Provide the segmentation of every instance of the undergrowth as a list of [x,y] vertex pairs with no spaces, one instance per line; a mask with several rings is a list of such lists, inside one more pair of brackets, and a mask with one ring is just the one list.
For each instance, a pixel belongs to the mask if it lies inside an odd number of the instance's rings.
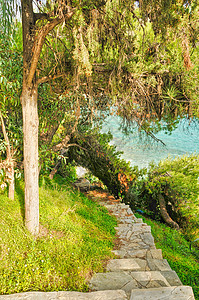
[[150,225],[152,234],[155,240],[156,248],[162,249],[163,258],[167,260],[172,269],[175,270],[183,284],[183,285],[187,285],[192,287],[194,292],[195,298],[197,300],[199,300],[199,249],[193,245],[190,248],[190,242],[187,241],[182,233],[182,232],[173,229],[160,222],[152,220],[148,218],[144,218],[144,217],[136,213],[136,217],[142,217],[143,221]]
[[88,287],[86,283],[93,272],[99,272],[103,270],[104,263],[112,256],[111,251],[115,233],[116,219],[110,216],[106,209],[93,202],[80,193],[58,182],[51,182],[50,186],[40,186],[40,234],[37,239],[33,238],[28,232],[24,226],[23,182],[17,182],[14,202],[1,193],[0,197],[0,294],[8,294],[29,291],[49,291],[68,290],[87,291]]

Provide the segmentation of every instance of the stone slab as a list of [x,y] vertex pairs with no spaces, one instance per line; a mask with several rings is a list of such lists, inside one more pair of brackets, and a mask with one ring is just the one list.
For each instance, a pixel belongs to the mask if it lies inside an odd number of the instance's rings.
[[147,232],[143,233],[142,235],[140,235],[144,243],[150,245],[154,245],[154,239],[151,233]]
[[128,242],[123,240],[122,242],[121,240],[122,245],[121,245],[119,250],[136,251],[134,250],[144,249],[148,249],[146,250],[152,249],[156,249],[155,246],[155,244],[150,244],[152,245],[144,243],[145,242],[141,240],[141,242],[139,239],[139,242],[128,241]]
[[143,223],[143,219],[141,218],[137,218],[136,221],[136,223]]
[[117,272],[99,273],[95,274],[91,279],[89,285],[92,291],[101,290],[116,290],[121,289],[128,293],[130,293],[132,289],[138,288],[137,280],[133,279],[127,272],[120,271],[122,272]]
[[93,276],[90,281],[90,287],[92,291],[103,290],[112,290],[121,289],[128,293],[130,292],[130,289],[136,289],[155,288],[173,286],[178,286],[182,285],[177,275],[174,271],[162,271],[164,272],[156,271],[112,271],[114,272],[102,273],[98,273]]
[[135,250],[127,250],[125,254],[124,253],[124,258],[130,257],[133,258],[146,258],[147,256],[147,249],[139,249]]
[[2,295],[0,296],[0,300],[106,300],[127,300],[127,296],[125,292],[122,290],[107,290],[105,291],[100,291],[88,293],[74,292],[65,291],[57,292],[31,292],[23,293],[8,295]]
[[126,253],[126,250],[112,250],[111,252],[115,254],[117,256],[121,258],[125,258],[124,257]]
[[171,271],[171,268],[168,263],[166,259],[156,259],[148,258],[147,261],[148,268],[152,271],[157,271],[155,270],[162,271]]
[[167,280],[162,274],[162,272],[156,271],[148,271],[144,272],[142,271],[138,271],[136,272],[132,272],[130,273],[132,278],[138,283],[138,286],[140,289],[145,288],[167,287],[170,286],[170,285]]
[[173,286],[175,287],[170,287],[156,288],[143,290],[132,290],[130,300],[193,300],[195,299],[193,293],[192,288],[188,286]]
[[171,271],[171,269],[166,259],[160,259],[162,260],[156,259],[151,259],[129,258],[122,258],[120,259],[115,259],[109,260],[108,264],[107,265],[107,271],[118,271],[122,270],[141,271]]
[[149,249],[151,250],[147,250],[146,255],[147,258],[162,259],[162,250],[160,249]]
[[121,258],[149,258],[158,259],[162,259],[162,250],[160,249],[143,249],[131,250],[125,249],[122,249],[118,250],[112,250],[113,253]]
[[171,286],[179,286],[183,285],[178,276],[176,272],[172,270],[173,271],[163,271],[160,273],[164,276]]
[[146,268],[147,263],[146,260],[138,259],[113,259],[109,261],[107,265],[107,271],[111,271],[128,270],[135,270],[133,271],[140,270],[145,270]]

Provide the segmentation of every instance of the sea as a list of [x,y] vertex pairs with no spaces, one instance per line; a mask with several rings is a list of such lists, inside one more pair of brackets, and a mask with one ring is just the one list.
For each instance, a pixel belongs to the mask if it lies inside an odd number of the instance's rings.
[[140,133],[136,126],[130,133],[126,134],[121,128],[121,119],[117,116],[108,116],[105,120],[102,127],[102,132],[106,132],[110,131],[114,137],[110,143],[116,146],[116,149],[124,153],[120,156],[127,161],[129,161],[131,166],[137,166],[140,168],[148,168],[150,163],[153,162],[157,164],[160,160],[167,158],[168,156],[172,158],[178,157],[184,155],[189,155],[194,153],[199,155],[199,122],[195,120],[190,120],[185,118],[180,120],[176,128],[170,133],[166,132],[162,130],[155,134],[156,139],[161,140],[159,141],[155,140],[149,137],[145,134]]

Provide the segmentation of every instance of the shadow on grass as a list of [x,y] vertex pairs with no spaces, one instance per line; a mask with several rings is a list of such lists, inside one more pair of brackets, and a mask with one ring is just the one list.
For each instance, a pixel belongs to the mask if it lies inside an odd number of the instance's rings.
[[17,198],[19,202],[20,206],[21,214],[24,221],[25,219],[25,209],[24,194],[24,187],[21,181],[17,180],[15,182],[15,190],[17,194]]

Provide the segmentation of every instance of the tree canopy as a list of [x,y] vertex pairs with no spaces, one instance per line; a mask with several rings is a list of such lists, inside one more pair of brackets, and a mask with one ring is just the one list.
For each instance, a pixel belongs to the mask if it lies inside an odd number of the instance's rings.
[[[143,130],[149,134],[161,128],[161,120],[165,120],[167,130],[172,130],[179,118],[186,116],[199,118],[198,103],[198,46],[197,42],[198,32],[197,16],[198,6],[196,1],[177,0],[127,1],[114,0],[100,1],[69,1],[64,0],[46,1],[39,1],[21,0],[23,39],[23,83],[21,87],[22,70],[12,65],[12,70],[18,80],[11,79],[4,69],[1,70],[1,85],[2,97],[1,108],[4,118],[8,119],[7,126],[16,121],[19,117],[11,107],[16,105],[17,109],[22,105],[23,116],[24,148],[23,153],[26,188],[25,197],[27,205],[27,213],[31,212],[29,205],[36,197],[38,205],[38,135],[39,139],[41,162],[46,160],[46,152],[52,157],[55,152],[59,153],[71,146],[82,147],[79,138],[104,118],[104,114],[110,113],[109,108],[114,109],[123,119],[125,125],[130,126],[136,122]],[[0,30],[3,35],[10,34],[16,13],[18,3],[12,0],[5,2],[0,0],[0,13],[3,19]],[[9,46],[10,55],[20,57],[19,32],[15,36],[18,40],[18,50],[16,50],[16,42]],[[1,52],[1,65],[7,64],[5,53]],[[29,229],[34,233],[38,233],[38,212],[36,229]],[[35,217],[26,216],[28,224]],[[2,45],[2,51],[6,51],[6,44]],[[8,81],[12,87],[8,92]],[[21,92],[21,105],[18,97]],[[8,102],[10,95],[13,102]],[[12,121],[8,120],[12,116]],[[38,105],[39,117],[37,110]]]

